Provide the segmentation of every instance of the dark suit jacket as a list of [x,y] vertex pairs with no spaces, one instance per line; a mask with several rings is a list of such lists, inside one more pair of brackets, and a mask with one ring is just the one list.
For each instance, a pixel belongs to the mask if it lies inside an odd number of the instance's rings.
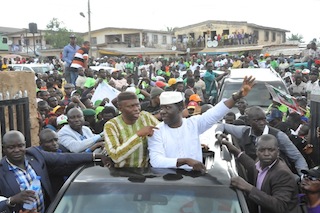
[[[261,213],[279,213],[298,212],[298,187],[293,174],[282,160],[278,159],[274,165],[270,169],[267,173],[265,177],[260,190],[255,187],[248,193],[249,201],[249,207],[250,213],[258,213],[258,204],[261,208]],[[249,179],[253,180],[252,186],[256,186],[256,183],[258,172],[255,166],[255,161],[253,160],[247,155],[244,152],[238,159],[241,164],[247,169],[248,173]]]
[[[53,201],[55,195],[50,182],[49,177],[52,174],[65,176],[70,175],[79,165],[87,163],[92,162],[92,154],[88,153],[54,153],[42,151],[35,147],[32,147],[28,149],[27,148],[25,156],[31,166],[35,171],[38,176],[41,176],[41,180],[42,188],[44,194],[44,198],[46,207]],[[15,195],[20,192],[20,187],[17,182],[14,173],[8,169],[8,164],[5,157],[1,160],[0,167],[0,196],[10,197]],[[19,212],[23,205],[18,205],[14,208],[8,208],[4,200],[0,204],[0,213]]]

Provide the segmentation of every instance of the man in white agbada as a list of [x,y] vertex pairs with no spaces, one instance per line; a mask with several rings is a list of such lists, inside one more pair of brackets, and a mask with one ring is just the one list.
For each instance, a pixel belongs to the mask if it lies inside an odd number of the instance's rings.
[[221,120],[226,113],[235,105],[236,101],[248,94],[254,84],[254,79],[250,76],[249,78],[245,77],[241,89],[237,92],[233,94],[231,98],[223,100],[215,106],[202,115],[197,116],[193,116],[187,119],[182,117],[182,112],[184,108],[183,99],[180,92],[163,92],[160,96],[160,113],[163,120],[157,127],[152,136],[148,138],[148,147],[151,166],[159,168],[174,168],[179,167],[184,168],[188,168],[199,171],[205,171],[205,167],[202,162],[202,153],[199,136],[201,134],[211,127],[216,123]]

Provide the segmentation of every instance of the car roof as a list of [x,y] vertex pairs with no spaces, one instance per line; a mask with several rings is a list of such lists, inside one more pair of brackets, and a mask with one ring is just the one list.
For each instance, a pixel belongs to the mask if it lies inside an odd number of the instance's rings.
[[230,73],[227,77],[227,79],[241,79],[241,82],[245,76],[251,76],[255,77],[255,80],[258,81],[279,81],[279,79],[282,80],[280,75],[274,70],[269,68],[244,68],[240,69],[232,69],[231,68]]
[[32,67],[48,67],[48,65],[44,64],[12,64],[9,66],[13,66],[11,67],[15,66],[19,66]]
[[212,151],[204,153],[203,154],[206,160],[205,165],[207,169],[207,174],[202,174],[197,171],[182,169],[170,168],[172,169],[150,168],[146,169],[136,168],[109,168],[97,166],[83,167],[74,177],[73,182],[131,182],[129,178],[141,178],[146,177],[144,184],[151,184],[157,182],[157,184],[172,184],[173,181],[167,181],[165,177],[170,176],[174,177],[179,176],[184,178],[175,180],[173,184],[180,185],[188,184],[197,186],[201,185],[203,186],[222,185],[230,187],[230,177],[237,175],[234,158],[230,154],[226,147],[224,145],[220,150],[220,144],[217,143],[210,147]]

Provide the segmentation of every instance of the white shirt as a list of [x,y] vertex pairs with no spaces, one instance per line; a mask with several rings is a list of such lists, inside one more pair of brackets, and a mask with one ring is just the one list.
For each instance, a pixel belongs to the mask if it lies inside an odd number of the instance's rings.
[[197,63],[192,64],[194,65],[191,64],[189,68],[191,69],[189,70],[192,70],[194,72],[198,66],[201,68],[199,64]]
[[[154,131],[153,136],[148,138],[148,147],[151,166],[159,168],[176,168],[177,160],[179,158],[191,158],[198,161],[202,162],[202,152],[199,137],[200,133],[201,134],[207,130],[220,120],[221,120],[226,113],[230,110],[224,103],[225,100],[222,101],[202,115],[194,116],[187,119],[183,118],[181,127],[175,128],[171,128],[163,122],[156,126],[160,129]],[[185,165],[180,168],[192,168],[186,165]]]
[[59,139],[58,143],[61,144],[69,150],[71,151],[69,152],[79,153],[84,151],[88,148],[89,148],[93,145],[99,140],[102,139],[100,135],[93,134],[89,127],[85,126],[82,127],[82,129],[83,135],[81,135],[70,127],[69,125],[66,125],[60,129],[58,133],[58,137]]
[[310,81],[307,82],[306,89],[307,92],[315,93],[319,93],[320,89],[319,83],[319,79],[314,82],[313,83]]

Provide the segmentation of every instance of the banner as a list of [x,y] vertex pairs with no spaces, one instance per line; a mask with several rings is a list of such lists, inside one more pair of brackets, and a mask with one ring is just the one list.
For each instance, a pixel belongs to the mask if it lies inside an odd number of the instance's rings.
[[273,101],[277,102],[286,106],[290,109],[300,114],[303,114],[302,111],[301,111],[296,99],[288,94],[276,88],[269,84],[265,83],[266,86],[271,95],[272,95]]
[[102,99],[107,98],[109,99],[109,103],[106,104],[106,106],[112,106],[114,107],[112,103],[111,102],[113,99],[117,97],[120,92],[116,89],[112,87],[105,82],[103,80],[103,82],[99,84],[97,88],[96,88],[91,100],[93,104],[94,103],[98,100],[104,100]]

